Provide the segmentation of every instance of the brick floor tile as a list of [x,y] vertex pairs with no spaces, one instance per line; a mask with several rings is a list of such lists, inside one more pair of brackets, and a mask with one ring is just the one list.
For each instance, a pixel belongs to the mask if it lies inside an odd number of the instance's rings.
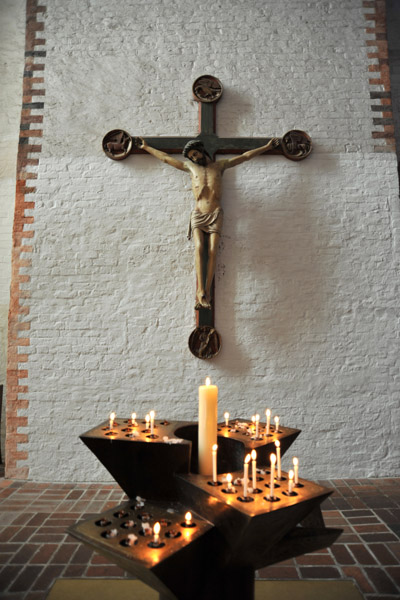
[[296,557],[296,561],[298,565],[306,566],[323,565],[335,565],[334,561],[329,554],[309,554],[305,555]]
[[52,564],[68,564],[72,556],[75,552],[79,544],[63,544],[52,558]]
[[361,543],[361,541],[360,537],[356,534],[355,533],[353,534],[342,534],[339,539],[340,539],[340,542],[348,544],[357,543]]
[[112,577],[123,577],[125,571],[116,566],[89,566],[86,572],[86,577],[105,577],[103,578]]
[[365,574],[361,568],[357,566],[343,566],[342,570],[345,576],[349,578],[353,578],[357,583],[363,592],[367,592],[373,593],[375,591],[373,587],[365,575]]
[[308,579],[340,579],[341,577],[339,570],[335,567],[329,566],[315,566],[311,567],[300,567],[300,572],[303,578]]
[[21,526],[27,524],[27,523],[34,515],[31,513],[27,513],[22,513],[17,516],[13,521],[12,524],[15,525]]
[[399,560],[400,563],[400,542],[398,541],[394,543],[390,543],[386,544],[387,547]]
[[14,553],[18,552],[22,545],[23,544],[17,543],[0,543],[0,553],[10,552],[10,551]]
[[382,568],[365,567],[365,572],[367,576],[372,583],[378,593],[393,594],[397,593],[399,591],[397,587],[388,576]]
[[72,564],[83,564],[87,565],[89,562],[93,553],[94,552],[90,549],[82,545],[80,545],[75,553],[72,558],[71,561]]
[[51,556],[55,553],[58,548],[58,544],[46,544],[38,546],[38,550],[35,555],[34,554],[30,560],[30,564],[47,564],[50,560]]
[[43,568],[42,566],[26,566],[18,576],[8,590],[11,592],[28,591],[31,587],[41,572]]
[[348,518],[348,522],[353,526],[358,525],[377,524],[381,524],[381,522],[376,516],[354,517],[349,516]]
[[357,497],[351,497],[353,498],[348,498],[348,502],[351,507],[355,509],[358,509],[367,508],[367,506],[366,504],[361,498]]
[[[399,593],[400,591],[400,566],[399,566],[394,567],[390,566],[386,568],[387,575],[388,574],[393,579],[396,584],[398,588]],[[399,595],[400,597],[400,592]]]
[[373,565],[377,564],[375,557],[370,553],[367,547],[361,544],[349,544],[347,547],[349,551],[353,554],[357,562],[362,565]]
[[86,565],[80,564],[71,564],[66,567],[66,568],[62,576],[62,578],[80,578],[82,577],[86,570]]
[[37,526],[35,527],[42,525],[44,521],[48,518],[48,514],[46,513],[36,513],[32,518],[27,524],[29,526]]
[[91,565],[99,565],[116,564],[112,560],[96,553],[94,553],[91,560]]
[[13,537],[15,535],[20,531],[20,527],[16,526],[8,526],[0,532],[0,542],[6,542],[10,541]]
[[355,563],[355,560],[344,544],[334,544],[330,549],[337,563],[344,565],[350,565]]
[[0,591],[5,591],[18,575],[22,569],[18,566],[5,566],[0,572]]
[[33,544],[24,544],[16,554],[14,555],[10,561],[10,564],[22,564],[24,565],[29,562],[32,556],[34,555],[38,548],[38,546]]
[[358,533],[390,533],[390,531],[386,525],[384,524],[378,523],[374,523],[376,524],[364,524],[360,525],[354,524],[353,525],[354,530]]
[[[43,600],[43,593],[42,591],[38,592],[37,590],[36,592],[30,591],[25,597],[24,595],[24,600]],[[14,595],[12,598],[14,599]]]
[[50,565],[45,568],[37,579],[32,587],[32,590],[48,590],[54,583],[55,579],[59,578],[61,574],[64,569],[64,565]]
[[396,503],[390,498],[386,496],[382,495],[375,496],[366,496],[362,498],[363,502],[370,508],[396,508]]
[[346,518],[353,517],[351,518],[356,517],[374,516],[374,511],[373,511],[369,509],[356,509],[354,510],[345,510],[344,509],[343,514]]
[[32,535],[36,532],[36,528],[32,527],[24,526],[23,528],[19,528],[18,532],[14,535],[11,541],[14,542],[25,542],[29,540]]
[[396,541],[399,539],[395,534],[391,533],[368,533],[366,534],[360,534],[360,536],[364,542],[368,543],[381,542],[387,542]]
[[396,565],[400,563],[400,558],[395,556],[389,549],[391,547],[382,543],[378,543],[376,544],[369,544],[368,547],[369,549],[375,556],[382,565]]
[[298,580],[299,576],[296,568],[292,567],[269,566],[263,568],[258,571],[258,579],[276,579],[280,580],[285,579],[294,580]]
[[46,535],[39,533],[33,535],[30,539],[31,544],[32,543],[37,543],[41,544],[46,543],[54,543],[58,544],[64,541],[65,534],[48,534]]

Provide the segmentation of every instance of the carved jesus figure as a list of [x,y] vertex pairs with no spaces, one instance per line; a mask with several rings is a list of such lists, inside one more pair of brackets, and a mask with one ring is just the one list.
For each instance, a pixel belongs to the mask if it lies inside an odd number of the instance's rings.
[[[195,264],[197,280],[196,302],[195,309],[211,309],[211,288],[215,271],[217,250],[222,229],[223,213],[220,203],[222,191],[222,176],[225,170],[231,168],[251,159],[279,145],[279,139],[273,138],[265,145],[246,152],[236,157],[223,160],[213,161],[206,151],[201,140],[193,140],[187,143],[183,151],[184,156],[188,161],[183,162],[166,153],[149,146],[143,138],[137,138],[137,146],[151,154],[163,162],[177,169],[187,172],[191,176],[193,194],[195,199],[195,206],[190,218],[189,239],[193,236],[195,248]],[[208,261],[205,272],[206,276],[204,281],[203,249],[206,242],[208,246]]]

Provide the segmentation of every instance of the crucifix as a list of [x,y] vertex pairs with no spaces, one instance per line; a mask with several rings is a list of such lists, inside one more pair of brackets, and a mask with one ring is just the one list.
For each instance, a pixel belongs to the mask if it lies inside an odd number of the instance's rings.
[[[196,287],[195,311],[197,325],[189,337],[189,348],[193,355],[203,359],[212,358],[219,352],[221,345],[221,338],[214,325],[214,313],[215,299],[214,278],[217,250],[222,228],[223,213],[220,203],[222,188],[222,174],[226,169],[234,167],[263,153],[282,154],[291,160],[299,161],[307,157],[312,149],[311,139],[305,132],[298,130],[291,130],[281,138],[219,138],[216,133],[216,105],[222,95],[223,90],[221,82],[212,75],[203,75],[194,82],[192,89],[194,98],[199,104],[199,134],[195,137],[158,137],[134,138],[124,130],[113,130],[107,133],[103,139],[103,150],[108,157],[114,160],[123,160],[130,154],[147,152],[170,166],[186,172],[191,176],[195,207],[191,214],[188,238],[193,237],[195,245]],[[215,160],[215,154],[239,155],[233,158],[222,160]],[[171,154],[183,154],[187,161],[177,160]]]

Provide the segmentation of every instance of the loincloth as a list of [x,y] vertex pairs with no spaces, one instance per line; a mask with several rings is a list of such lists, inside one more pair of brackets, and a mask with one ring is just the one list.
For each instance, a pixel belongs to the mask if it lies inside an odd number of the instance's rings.
[[188,235],[188,239],[190,240],[192,236],[192,231],[197,228],[206,233],[216,233],[221,234],[223,221],[223,209],[219,207],[210,213],[203,213],[195,209],[191,212]]

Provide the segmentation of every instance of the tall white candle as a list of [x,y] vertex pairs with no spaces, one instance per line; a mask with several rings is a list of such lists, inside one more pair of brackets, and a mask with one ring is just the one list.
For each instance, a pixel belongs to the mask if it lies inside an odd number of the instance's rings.
[[274,497],[274,485],[275,471],[276,455],[271,453],[270,458],[271,467],[270,482],[270,493],[269,495],[272,500]]
[[268,409],[266,411],[266,435],[267,437],[270,433],[270,423],[271,411],[272,410]]
[[256,450],[253,449],[251,453],[252,465],[252,484],[253,490],[257,488],[257,483],[256,464],[257,454]]
[[288,484],[288,493],[289,495],[292,494],[293,490],[293,482],[294,474],[293,470],[290,470],[288,475],[289,479]]
[[275,424],[275,432],[278,432],[279,430],[279,423],[280,421],[279,416],[275,416],[274,418]]
[[298,478],[298,463],[299,465],[298,458],[296,457],[293,458],[294,476],[294,484],[296,485],[299,483]]
[[243,489],[243,497],[247,499],[248,487],[248,474],[249,462],[251,458],[251,454],[247,454],[245,458],[244,465]]
[[280,444],[279,440],[276,440],[275,443],[276,448],[277,466],[277,476],[280,481],[281,478],[281,453]]
[[256,414],[255,417],[256,430],[255,431],[255,437],[258,438],[259,436],[259,425],[260,415],[258,414]]
[[218,447],[215,443],[212,447],[212,472],[213,482],[217,484],[217,451]]
[[152,411],[150,413],[150,419],[151,435],[154,435],[154,421],[155,413],[156,412]]
[[225,422],[225,426],[228,427],[229,425],[229,419],[230,415],[229,412],[225,412],[224,414]]
[[198,445],[199,473],[203,475],[212,475],[212,447],[217,441],[217,417],[218,395],[218,387],[215,385],[211,385],[210,379],[206,378],[206,384],[199,387],[199,418],[198,441]]

